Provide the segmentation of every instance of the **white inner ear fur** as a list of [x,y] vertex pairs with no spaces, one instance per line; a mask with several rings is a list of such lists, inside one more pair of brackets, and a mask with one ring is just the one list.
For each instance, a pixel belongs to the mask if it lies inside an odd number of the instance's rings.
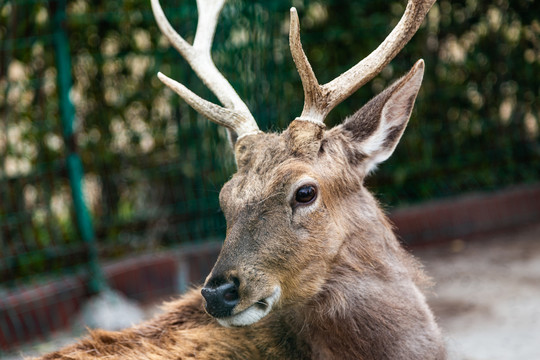
[[[362,149],[369,157],[367,168],[368,173],[374,170],[378,164],[386,160],[390,157],[398,143],[409,119],[413,108],[416,97],[421,85],[423,76],[424,69],[423,62],[418,62],[415,67],[414,73],[410,79],[392,94],[383,107],[378,128],[371,136],[362,143]],[[392,142],[387,142],[388,137],[398,126],[402,126],[401,132]]]

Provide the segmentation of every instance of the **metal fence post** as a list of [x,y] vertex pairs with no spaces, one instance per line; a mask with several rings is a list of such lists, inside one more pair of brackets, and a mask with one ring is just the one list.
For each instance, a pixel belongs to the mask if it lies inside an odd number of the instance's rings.
[[95,293],[102,291],[107,285],[102,271],[98,262],[98,254],[91,217],[85,202],[82,185],[83,169],[81,159],[77,151],[76,140],[74,130],[75,110],[69,95],[72,86],[71,63],[68,40],[65,28],[66,14],[65,10],[66,6],[66,0],[59,0],[54,11],[54,39],[56,66],[58,72],[57,77],[60,114],[63,132],[63,136],[67,152],[66,165],[75,212],[77,228],[82,240],[86,244],[88,253],[89,287],[90,292]]

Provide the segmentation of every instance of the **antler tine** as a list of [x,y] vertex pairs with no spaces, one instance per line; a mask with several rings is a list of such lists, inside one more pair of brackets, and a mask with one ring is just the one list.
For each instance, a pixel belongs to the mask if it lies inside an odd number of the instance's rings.
[[226,1],[227,0],[216,0],[212,1],[204,0],[197,0],[197,4],[199,15],[199,20],[197,26],[193,47],[205,51],[209,54],[211,49],[212,44],[219,15]]
[[300,28],[298,15],[295,7],[290,10],[291,15],[290,22],[290,27],[289,40],[291,53],[301,79],[303,87],[305,100],[304,107],[301,117],[302,119],[322,123],[324,119],[324,116],[320,115],[317,106],[319,103],[323,102],[322,95],[322,88],[320,86],[302,46],[300,38]]
[[292,55],[303,83],[305,98],[304,107],[300,119],[307,120],[323,124],[326,117],[331,110],[358,89],[377,75],[399,52],[417,31],[427,13],[436,0],[409,0],[404,14],[397,25],[381,44],[369,55],[343,74],[326,84],[319,85],[311,66],[303,50],[300,40],[300,30],[298,16],[295,8],[291,8],[290,37],[290,46]]
[[216,67],[211,58],[211,47],[220,12],[226,0],[197,0],[199,16],[196,34],[193,46],[186,42],[172,27],[168,21],[160,5],[158,0],[150,0],[155,19],[161,31],[184,58],[202,81],[217,97],[225,107],[219,106],[201,98],[183,85],[161,73],[158,74],[159,79],[179,95],[191,106],[197,111],[211,120],[232,130],[240,137],[260,132],[255,120],[247,107],[230,84]]

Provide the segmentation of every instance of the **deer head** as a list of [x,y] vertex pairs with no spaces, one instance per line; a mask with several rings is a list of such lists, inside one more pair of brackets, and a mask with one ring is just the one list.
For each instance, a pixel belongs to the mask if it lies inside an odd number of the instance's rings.
[[377,262],[383,262],[389,247],[395,246],[386,241],[386,233],[391,232],[375,201],[363,186],[364,176],[392,154],[408,122],[423,76],[424,62],[420,59],[407,74],[370,101],[340,125],[326,131],[324,120],[333,108],[380,72],[412,37],[435,0],[410,0],[402,19],[378,48],[349,70],[325,85],[319,84],[301,46],[298,17],[295,9],[291,8],[290,45],[292,54],[303,83],[305,102],[302,113],[280,134],[261,132],[249,110],[211,60],[210,49],[218,17],[225,0],[198,0],[199,20],[193,46],[189,44],[171,28],[157,0],[151,0],[154,14],[161,30],[223,105],[219,106],[204,100],[179,83],[160,73],[159,78],[194,108],[209,119],[228,128],[238,167],[237,173],[225,184],[220,194],[220,203],[227,221],[227,233],[221,253],[202,290],[207,312],[225,326],[243,326],[255,323],[274,310],[304,303],[315,296],[329,279],[337,264],[348,261],[345,247],[356,254],[350,265],[361,272],[374,271]]

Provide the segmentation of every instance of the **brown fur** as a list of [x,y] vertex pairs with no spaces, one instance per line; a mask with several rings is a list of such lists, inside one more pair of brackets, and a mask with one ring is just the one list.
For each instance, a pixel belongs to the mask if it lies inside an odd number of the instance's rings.
[[[239,170],[220,192],[220,202],[227,220],[227,236],[221,253],[206,283],[218,278],[238,278],[240,299],[234,310],[235,316],[250,309],[258,300],[267,298],[278,285],[282,294],[265,317],[247,326],[239,327],[224,327],[204,311],[204,302],[199,289],[193,290],[177,301],[167,304],[165,314],[138,326],[119,332],[92,331],[88,338],[72,346],[48,355],[43,359],[81,359],[96,358],[121,359],[445,359],[445,354],[439,330],[420,290],[427,282],[419,264],[401,248],[388,221],[375,200],[363,185],[364,178],[377,161],[379,154],[393,151],[407,123],[421,78],[418,65],[405,77],[373,100],[343,124],[327,131],[317,124],[295,119],[283,134],[259,134],[242,138],[234,146]],[[318,189],[318,197],[309,205],[295,203],[294,191],[306,181]]]

